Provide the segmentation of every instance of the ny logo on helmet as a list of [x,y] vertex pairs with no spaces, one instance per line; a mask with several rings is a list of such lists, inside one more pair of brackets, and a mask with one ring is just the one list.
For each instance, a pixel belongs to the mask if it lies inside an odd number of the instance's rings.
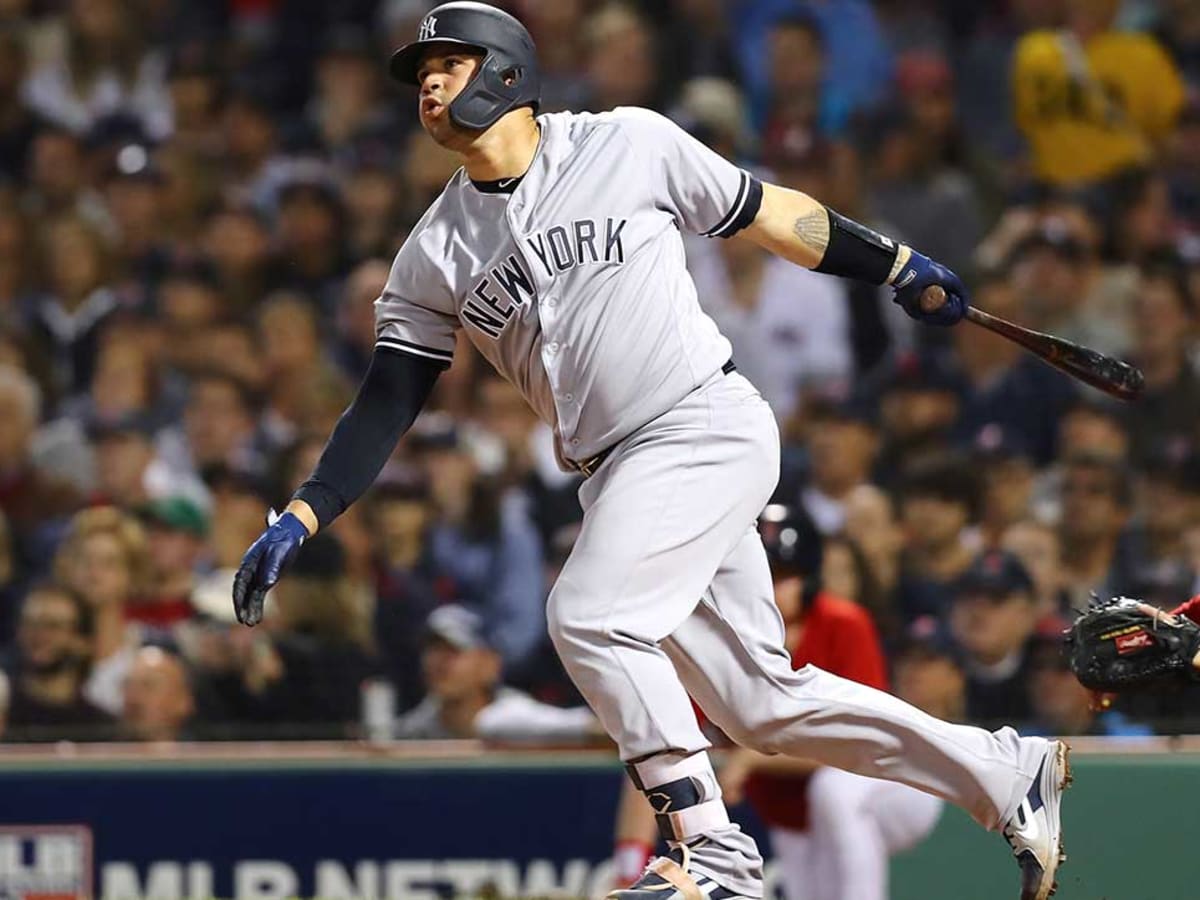
[[435,16],[428,16],[422,23],[419,28],[418,39],[422,41],[431,39],[436,36],[436,24],[437,20]]

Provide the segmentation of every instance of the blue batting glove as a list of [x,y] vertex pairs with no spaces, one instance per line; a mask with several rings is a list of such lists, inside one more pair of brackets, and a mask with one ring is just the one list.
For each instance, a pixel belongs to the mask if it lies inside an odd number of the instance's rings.
[[[902,307],[909,316],[926,324],[945,327],[954,325],[964,317],[969,306],[968,293],[960,278],[948,268],[913,250],[904,266],[892,284],[895,292],[893,300]],[[931,286],[941,286],[946,292],[946,302],[933,312],[926,312],[921,308],[920,299],[924,291]]]
[[262,619],[266,593],[277,583],[284,568],[290,563],[309,534],[305,526],[294,514],[287,512],[278,517],[272,509],[268,517],[268,527],[245,553],[235,577],[233,588],[233,602],[238,622],[248,626],[257,625]]

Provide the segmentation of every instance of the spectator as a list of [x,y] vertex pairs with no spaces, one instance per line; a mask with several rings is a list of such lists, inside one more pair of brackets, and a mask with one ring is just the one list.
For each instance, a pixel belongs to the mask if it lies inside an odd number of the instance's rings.
[[198,569],[208,549],[206,543],[210,523],[205,514],[195,503],[183,496],[170,496],[150,502],[139,510],[146,531],[149,571],[144,595],[126,612],[129,618],[154,627],[167,628],[195,616],[194,594],[197,589]]
[[899,610],[906,623],[922,615],[940,616],[948,610],[956,583],[971,565],[976,550],[966,528],[974,520],[978,490],[975,475],[965,461],[954,457],[944,456],[930,459],[912,469],[899,488],[901,518],[907,537],[898,589]]
[[153,162],[146,147],[139,144],[129,144],[121,147],[107,171],[102,185],[105,202],[112,215],[115,234],[113,252],[116,271],[120,273],[126,289],[135,292],[141,305],[152,294],[163,271],[167,267],[170,249],[166,233],[165,178],[161,169]]
[[1069,601],[1066,595],[1060,542],[1058,532],[1050,525],[1026,518],[1009,526],[1002,536],[999,547],[1015,556],[1023,565],[1033,581],[1037,610],[1039,618],[1056,615],[1066,615],[1069,611]]
[[122,685],[142,638],[140,629],[130,623],[136,601],[145,589],[148,566],[145,534],[138,521],[114,506],[89,508],[76,515],[55,559],[54,567],[56,579],[79,595],[88,605],[92,626],[91,671],[83,690],[88,700],[111,714],[119,714],[122,701]]
[[945,644],[936,640],[911,637],[894,652],[892,660],[894,690],[898,696],[938,718],[952,722],[967,722],[967,704],[966,677],[955,653]]
[[847,122],[849,110],[839,104],[839,98],[828,96],[824,90],[827,55],[821,26],[815,17],[803,12],[778,18],[771,24],[766,43],[766,57],[770,90],[768,111],[764,131],[769,143],[773,137],[794,129],[812,135],[820,134],[828,136],[838,134]]
[[1129,534],[1134,567],[1130,574],[1129,592],[1150,604],[1169,609],[1178,604],[1177,598],[1191,595],[1193,574],[1184,539],[1189,529],[1200,523],[1200,457],[1193,453],[1178,459],[1165,453],[1150,462],[1141,481],[1137,505],[1138,514]]
[[898,356],[891,366],[874,375],[872,386],[877,382],[883,447],[877,467],[886,486],[914,466],[928,459],[943,456],[952,449],[955,427],[962,410],[961,383],[943,356],[931,353],[914,353]]
[[979,436],[973,461],[981,475],[981,492],[979,526],[983,543],[987,546],[998,546],[1009,528],[1029,515],[1032,509],[1032,497],[1035,481],[1035,470],[1030,459],[1017,446],[1005,445],[1003,436],[995,434],[999,429],[988,426]]
[[1105,216],[1106,232],[1106,253],[1111,260],[1137,266],[1144,266],[1162,258],[1169,258],[1174,254],[1176,236],[1176,224],[1170,202],[1170,185],[1166,176],[1158,170],[1136,170],[1120,177],[1111,185],[1109,201],[1111,208]]
[[[1058,421],[1074,401],[1077,392],[1073,382],[1012,342],[981,328],[954,329],[955,367],[962,379],[964,391],[960,414],[954,425],[954,435],[958,444],[1006,445],[1005,453],[1023,451],[1035,465],[1044,466],[1054,458]],[[1026,314],[1023,295],[1009,276],[997,272],[981,276],[974,287],[973,302],[995,315],[1019,322]]]
[[153,426],[145,416],[133,412],[109,422],[96,422],[89,430],[95,453],[97,494],[103,502],[129,507],[145,504],[149,499],[155,483],[169,479],[169,475],[162,471],[164,463],[156,458]]
[[36,384],[25,372],[8,365],[0,365],[0,508],[8,518],[21,553],[28,558],[37,555],[38,528],[55,521],[79,508],[83,500],[70,484],[52,478],[40,472],[31,453],[32,439],[41,413],[41,394]]
[[170,99],[165,86],[166,66],[162,53],[147,51],[139,30],[143,20],[128,0],[71,0],[60,52],[33,70],[25,84],[25,96],[37,113],[80,134],[88,130],[101,116],[118,111],[134,114],[151,136],[159,140],[169,134],[173,126]]
[[[258,320],[260,345],[262,349],[267,389],[264,435],[269,448],[281,448],[291,443],[310,423],[306,417],[312,413],[311,402],[322,383],[340,383],[339,376],[321,354],[320,325],[317,310],[299,294],[280,293],[268,298],[261,307]],[[335,418],[350,402],[336,403]]]
[[199,374],[192,379],[183,415],[184,435],[187,443],[183,449],[190,457],[189,466],[200,476],[221,467],[249,467],[257,462],[254,446],[256,405],[248,389],[233,376],[213,371]]
[[428,483],[418,471],[404,471],[386,475],[373,490],[367,503],[366,517],[373,539],[376,603],[374,617],[374,632],[380,648],[382,665],[395,691],[398,710],[407,711],[419,701],[423,693],[420,671],[420,651],[424,622],[438,603],[453,600],[451,585],[440,574],[434,562],[429,542],[433,513]]
[[844,535],[834,535],[825,540],[823,562],[820,574],[821,582],[833,595],[841,597],[863,607],[876,620],[876,611],[882,609],[883,603],[863,551],[853,540]]
[[113,719],[85,697],[83,688],[92,658],[93,622],[92,610],[86,601],[69,589],[51,584],[44,584],[31,589],[21,609],[14,657],[10,669],[11,688],[6,739],[12,741],[102,740],[110,736]]
[[206,350],[204,343],[205,331],[223,318],[226,311],[216,271],[210,263],[201,259],[180,259],[175,260],[165,272],[156,292],[157,306],[155,318],[163,330],[163,355],[166,363],[182,372],[191,373],[202,367]]
[[346,244],[345,213],[342,197],[337,187],[323,167],[315,167],[312,172],[298,165],[280,187],[276,198],[275,239],[280,260],[282,287],[314,301],[323,315],[332,316],[343,282],[349,271],[349,258]]
[[394,139],[396,128],[393,118],[392,104],[384,102],[381,80],[382,72],[367,34],[351,24],[335,27],[328,35],[323,51],[316,62],[313,96],[308,105],[307,118],[323,146],[335,152],[356,142]]
[[967,681],[967,711],[971,721],[998,722],[1026,721],[1030,713],[1028,693],[1029,669],[1029,643],[1036,625],[1036,608],[1031,577],[1017,558],[1003,551],[991,550],[978,557],[954,585],[950,619],[951,631],[964,656],[964,665]]
[[535,651],[545,635],[545,586],[542,579],[542,547],[530,514],[528,499],[517,491],[506,489],[480,472],[480,462],[462,434],[452,426],[439,434],[415,432],[409,442],[421,448],[422,462],[430,480],[431,491],[437,513],[431,529],[430,548],[437,568],[453,578],[462,599],[479,610],[486,620],[492,644],[508,668],[518,667]]
[[[873,160],[875,169],[866,201],[874,214],[891,225],[907,241],[940,260],[959,273],[968,272],[975,246],[984,235],[984,215],[978,178],[970,178],[966,167],[971,164],[957,131],[953,77],[949,61],[937,52],[927,50],[908,53],[898,61],[897,82],[901,97],[889,107],[893,120],[884,128],[885,138],[877,143]],[[956,227],[947,229],[944,223],[953,221]]]
[[1192,424],[1192,413],[1200,403],[1200,379],[1188,355],[1196,340],[1194,300],[1182,272],[1175,268],[1158,266],[1144,272],[1135,308],[1135,357],[1145,376],[1147,387],[1138,402],[1129,408],[1128,421],[1134,461],[1145,465],[1156,450],[1171,447],[1184,447],[1196,440],[1197,431]]
[[1082,686],[1071,669],[1060,638],[1067,622],[1056,620],[1051,628],[1037,636],[1033,645],[1028,684],[1029,701],[1033,718],[1027,727],[1021,729],[1023,734],[1060,735],[1084,735],[1130,737],[1145,737],[1154,734],[1148,726],[1130,720],[1123,712],[1112,708],[1100,712],[1093,708],[1094,698],[1092,692]]
[[227,179],[235,200],[254,204],[262,209],[266,209],[268,176],[279,145],[279,128],[273,116],[272,100],[264,88],[243,82],[234,86],[223,107],[222,128],[224,138],[223,161],[229,172]]
[[[557,0],[557,2],[537,2],[525,4],[521,7],[522,18],[534,38],[539,51],[539,62],[543,77],[542,109],[549,111],[586,108],[587,83],[582,63],[586,56],[583,44],[585,14],[589,5],[582,0]],[[410,31],[404,32],[398,44],[408,40],[417,23],[413,21]],[[667,66],[669,72],[682,71],[678,66]]]
[[391,266],[381,259],[368,259],[357,266],[348,278],[346,289],[338,306],[336,319],[337,341],[335,352],[339,366],[347,378],[358,379],[365,374],[376,339],[374,313],[374,301],[381,296]]
[[422,663],[428,694],[422,703],[396,722],[396,737],[421,739],[474,738],[505,742],[539,741],[576,743],[595,739],[600,734],[598,724],[586,706],[567,709],[545,705],[500,682],[501,659],[485,636],[483,618],[462,605],[441,606],[430,616]]
[[1057,423],[1056,462],[1040,471],[1034,491],[1034,516],[1042,521],[1055,522],[1061,518],[1062,484],[1065,471],[1064,461],[1080,454],[1102,457],[1122,465],[1128,464],[1131,451],[1131,437],[1124,423],[1126,412],[1107,402],[1081,397],[1065,411]]
[[738,5],[737,51],[743,75],[753,99],[755,122],[762,124],[768,101],[777,84],[772,72],[772,61],[780,59],[791,65],[801,63],[795,58],[811,48],[807,43],[791,43],[787,50],[775,51],[771,45],[771,34],[777,23],[786,28],[802,24],[821,37],[821,56],[837,60],[838,65],[827,69],[822,75],[825,86],[823,104],[839,115],[831,120],[834,125],[845,122],[850,113],[869,108],[882,98],[885,87],[891,80],[892,56],[872,5],[864,0],[811,0],[799,7],[793,0],[771,0],[762,3]]
[[86,180],[87,171],[81,139],[67,130],[53,127],[40,127],[35,133],[27,161],[28,172],[24,201],[29,213],[48,220],[78,216],[92,226],[103,217],[103,211],[95,208],[95,199]]
[[43,230],[44,251],[51,274],[48,294],[31,299],[26,309],[26,324],[36,345],[49,355],[54,365],[54,386],[59,397],[85,392],[93,374],[102,333],[119,313],[119,301],[109,284],[111,261],[99,231],[79,217],[64,217],[48,223]]
[[809,482],[800,494],[801,504],[823,534],[832,534],[841,530],[845,524],[846,502],[855,488],[868,482],[878,448],[878,435],[865,413],[856,405],[824,403],[813,405],[806,414],[808,429],[807,443],[811,467]]
[[631,7],[618,3],[607,3],[585,20],[583,32],[586,51],[589,99],[583,106],[595,112],[610,110],[619,106],[645,106],[656,109],[659,105],[656,94],[659,90],[655,37],[647,22]]
[[123,685],[123,701],[120,722],[124,737],[143,742],[172,743],[189,737],[187,726],[195,711],[195,704],[184,663],[179,657],[158,647],[148,646],[137,651]]
[[1178,115],[1183,102],[1183,86],[1177,68],[1151,35],[1117,31],[1112,27],[1119,4],[1113,0],[1069,0],[1066,29],[1030,31],[1018,44],[1013,58],[1014,114],[1031,147],[1035,176],[1058,186],[1073,186],[1097,182],[1125,170],[1151,162]]
[[259,300],[277,286],[277,274],[270,233],[264,218],[251,205],[229,202],[211,211],[206,219],[202,240],[204,254],[212,263],[229,311],[241,315],[248,313]]
[[1127,351],[1130,339],[1131,310],[1122,295],[1113,302],[1106,293],[1102,270],[1094,248],[1082,232],[1082,222],[1066,216],[1050,216],[1035,224],[1015,245],[1007,262],[1015,289],[1025,306],[1031,326],[1106,353],[1120,356]]
[[1081,453],[1066,458],[1062,486],[1062,513],[1059,528],[1063,553],[1064,580],[1069,604],[1072,608],[1083,608],[1093,593],[1106,597],[1121,593],[1129,587],[1131,561],[1121,539],[1131,511],[1132,491],[1127,471],[1119,464],[1103,456]]
[[890,640],[898,627],[896,604],[896,591],[899,583],[901,554],[905,543],[905,535],[897,519],[896,510],[892,498],[873,484],[863,484],[853,489],[846,500],[844,534],[860,549],[869,572],[869,579],[878,593],[878,606],[869,606],[885,639]]

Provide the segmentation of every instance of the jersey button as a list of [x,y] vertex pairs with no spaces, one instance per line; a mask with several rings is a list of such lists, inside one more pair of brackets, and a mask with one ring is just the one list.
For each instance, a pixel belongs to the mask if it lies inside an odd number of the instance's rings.
[[545,305],[549,308],[555,308],[557,305],[557,300],[554,296],[546,297]]
[[571,393],[567,393],[564,395],[564,399],[569,402],[573,401],[575,396]]
[[559,348],[559,343],[556,341],[552,341],[547,347],[548,352],[552,354],[556,353]]

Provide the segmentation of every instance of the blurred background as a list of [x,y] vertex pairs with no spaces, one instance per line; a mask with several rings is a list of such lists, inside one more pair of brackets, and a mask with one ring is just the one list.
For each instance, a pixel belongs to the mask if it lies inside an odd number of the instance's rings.
[[[608,746],[554,656],[545,632],[544,600],[579,528],[578,478],[555,469],[550,432],[466,344],[370,494],[306,547],[253,632],[231,622],[230,582],[242,553],[306,475],[365,370],[374,340],[373,307],[398,246],[457,165],[418,128],[412,93],[387,82],[384,62],[433,4],[420,0],[0,0],[0,742],[176,742],[468,739],[504,744]],[[860,605],[875,623],[898,691],[953,718],[1051,735],[1173,735],[1200,729],[1200,697],[1186,693],[1125,700],[1097,714],[1062,662],[1061,630],[1090,594],[1127,593],[1170,608],[1200,589],[1200,395],[1196,297],[1200,289],[1200,4],[1191,0],[512,0],[540,46],[547,111],[651,106],[763,178],[803,190],[955,268],[984,309],[1137,362],[1147,377],[1143,400],[1116,406],[979,328],[917,329],[876,289],[800,270],[742,241],[687,240],[701,303],[733,342],[737,364],[772,403],[786,441],[777,501],[805,511],[824,538],[823,590]]]

